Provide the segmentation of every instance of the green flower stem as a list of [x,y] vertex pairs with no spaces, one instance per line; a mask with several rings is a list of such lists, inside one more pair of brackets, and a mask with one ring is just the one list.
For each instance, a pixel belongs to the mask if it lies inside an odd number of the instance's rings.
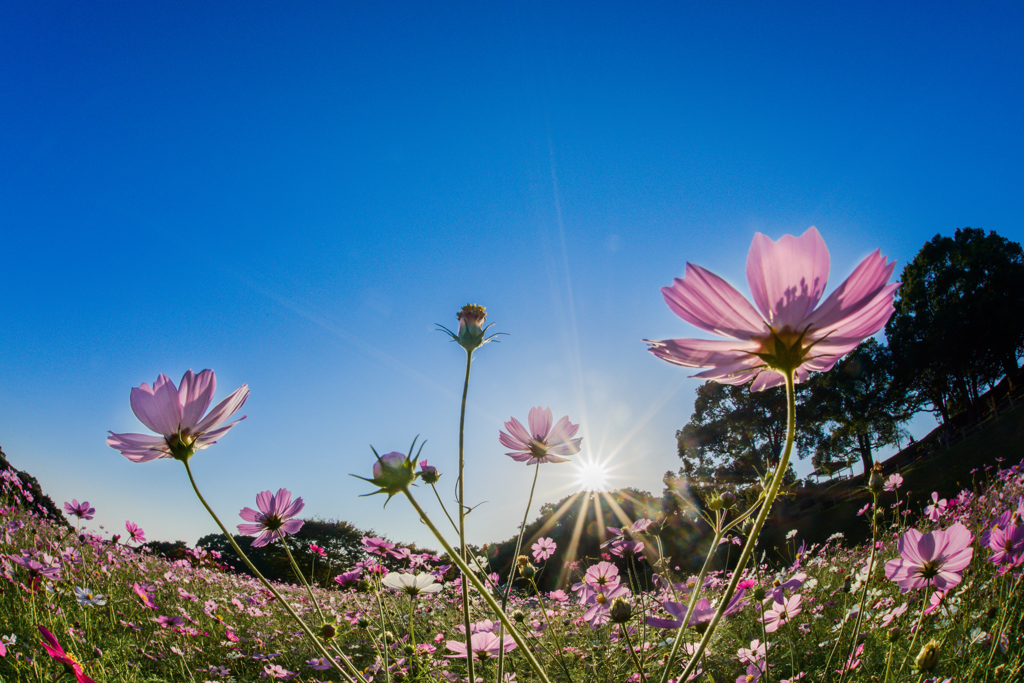
[[430,484],[432,489],[433,490],[441,508],[447,518],[451,524],[454,531],[458,534],[458,525],[454,521],[448,512],[434,484]]
[[878,523],[878,517],[876,513],[878,502],[878,495],[876,492],[873,496],[872,519],[872,530],[873,528],[871,551],[864,584],[862,588],[858,611],[858,614],[853,633],[850,655],[846,663],[841,663],[842,670],[839,683],[842,683],[845,678],[845,674],[848,669],[847,663],[852,660],[857,647],[857,641],[862,623],[867,591],[870,584],[876,554],[876,550]]
[[318,613],[322,621],[326,623],[326,618],[313,593],[309,584],[298,567],[297,563],[292,554],[282,531],[278,528],[277,533],[282,545],[284,548],[294,571],[306,589],[311,602]]
[[921,631],[925,611],[928,606],[928,599],[922,594],[922,608],[915,628],[913,637],[906,656],[903,661],[897,674],[897,679],[899,678],[909,658],[913,652],[913,648]]
[[[458,490],[458,508],[460,555],[463,565],[467,564],[465,525],[464,464],[464,431],[466,407],[473,351],[467,350],[465,378],[461,406],[459,432],[459,453],[457,486]],[[462,584],[463,622],[465,633],[467,656],[468,680],[473,683],[475,679],[471,640],[471,625],[468,583],[465,579]],[[426,515],[420,510],[421,517],[426,519]],[[468,572],[463,569],[464,577]],[[407,496],[412,499],[406,490]]]
[[628,649],[636,666],[640,676],[640,681],[646,681],[646,675],[642,663],[637,654],[632,644],[625,624],[619,624],[621,632],[626,641]]
[[[516,544],[509,573],[507,585],[502,597],[501,608],[505,611],[515,578],[515,574],[529,513],[539,474],[540,462],[535,465],[535,472],[518,538]],[[502,678],[504,659],[504,648],[498,652],[497,674],[496,679],[497,683],[502,683]],[[504,638],[504,626],[499,624],[498,639]]]
[[321,654],[344,679],[352,683],[357,680],[361,683],[367,683],[348,657],[342,654],[341,658],[348,672],[334,659],[305,622],[269,581],[260,573],[241,549],[223,524],[219,519],[200,492],[190,468],[189,462],[185,459],[184,464],[194,492],[227,539],[234,550],[258,579],[272,594],[298,624],[313,644],[315,649]]
[[[480,579],[476,576],[465,561],[454,550],[417,502],[408,489],[403,492],[420,517],[461,571],[463,576],[463,586],[465,591],[467,581],[472,583],[502,624],[508,631],[535,673],[542,683],[551,683],[542,666],[530,650],[528,641],[516,630],[508,617]],[[472,649],[467,649],[467,660],[472,658]]]
[[563,647],[555,624],[547,614],[545,604],[538,587],[533,579],[529,579],[530,583],[538,599],[542,617],[547,624],[547,628],[550,630],[558,655],[558,661],[565,675],[568,682],[572,683],[572,677],[570,672],[564,662],[564,656]]
[[[759,535],[770,512],[788,466],[795,439],[795,422],[796,414],[794,380],[795,368],[784,371],[787,400],[787,422],[786,443],[784,451],[751,531],[720,604],[695,652],[683,673],[677,680],[686,681],[695,668],[712,637],[735,591],[747,562],[753,553]],[[672,661],[669,659],[660,683],[666,683],[670,673]]]
[[894,648],[895,642],[891,642],[886,661],[886,666],[885,675],[883,683],[888,683],[889,675],[891,668],[892,653]]
[[719,528],[721,520],[720,512],[716,512],[716,521],[713,527],[715,531],[715,537],[712,542],[711,548],[699,573],[689,600],[687,611],[682,621],[679,634],[673,639],[673,644],[668,657],[661,681],[661,683],[665,683],[679,650],[682,640],[681,636],[692,614],[703,586],[703,583],[713,557],[716,552],[723,533]]
[[842,613],[844,615],[840,625],[840,629],[837,635],[835,643],[826,662],[824,671],[829,671],[832,660],[841,643],[842,636],[847,622],[846,616],[849,598],[849,593],[845,593],[844,601]]

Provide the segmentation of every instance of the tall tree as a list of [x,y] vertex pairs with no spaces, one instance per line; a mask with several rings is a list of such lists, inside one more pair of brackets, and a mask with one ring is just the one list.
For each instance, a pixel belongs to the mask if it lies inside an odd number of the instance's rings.
[[810,381],[805,418],[811,425],[814,450],[813,462],[819,468],[851,461],[851,456],[860,458],[866,473],[874,463],[874,453],[878,448],[898,443],[907,434],[902,426],[918,411],[920,401],[915,393],[896,383],[893,378],[893,360],[889,349],[870,338],[848,355],[829,372],[816,375]]
[[1005,375],[1013,382],[1017,379],[1019,359],[1024,348],[1024,316],[1019,315],[1024,306],[1024,254],[1020,245],[991,232],[965,228],[956,231],[953,237],[935,236],[904,269],[895,304],[896,311],[886,327],[886,334],[896,362],[896,378],[914,387],[945,420],[964,409],[973,413],[983,384],[991,384]]
[[[691,421],[676,433],[678,454],[683,463],[681,474],[686,477],[690,485],[699,490],[724,484],[742,488],[753,484],[779,460],[786,436],[786,394],[777,388],[754,393],[745,385],[737,386],[708,382],[698,388]],[[797,449],[803,453],[811,435],[804,427],[805,423],[798,419]],[[805,385],[797,385],[798,403],[806,392]],[[795,473],[787,475],[790,481],[795,480]]]

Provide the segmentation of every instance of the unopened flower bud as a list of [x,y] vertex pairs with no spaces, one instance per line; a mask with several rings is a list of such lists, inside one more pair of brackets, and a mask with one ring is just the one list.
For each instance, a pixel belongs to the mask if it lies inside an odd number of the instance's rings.
[[720,496],[716,492],[711,492],[708,496],[706,500],[706,505],[710,511],[717,511],[723,509],[723,502]]
[[915,661],[917,669],[921,671],[930,671],[938,664],[939,658],[939,649],[940,645],[939,641],[933,639],[928,643],[923,646]]
[[431,485],[435,484],[439,479],[440,475],[435,467],[428,465],[426,460],[420,461],[420,471],[418,474],[425,484]]
[[868,483],[868,489],[876,496],[882,492],[884,487],[884,481],[882,477],[881,465],[876,463],[872,469],[871,472]]
[[760,602],[765,599],[766,593],[763,587],[758,586],[753,589],[753,596],[756,600]]
[[120,539],[120,535],[113,535],[110,541],[112,545],[117,545]]
[[327,641],[331,640],[336,634],[337,632],[334,624],[324,623],[321,627],[320,634],[323,639]]
[[459,322],[459,327],[456,339],[460,346],[468,351],[472,351],[483,344],[485,331],[483,324],[486,319],[486,308],[475,304],[466,304],[457,315]]
[[381,640],[386,643],[395,641],[395,637],[393,633],[389,631],[384,631],[381,635]]
[[621,598],[616,598],[612,603],[609,612],[610,619],[613,623],[620,624],[628,622],[632,615],[632,608],[630,604]]
[[407,643],[403,649],[404,654],[408,657],[412,657],[415,653],[415,649],[411,643]]
[[898,626],[894,626],[888,630],[888,640],[893,643],[897,641],[901,637],[902,633],[900,628]]
[[844,577],[844,582],[842,588],[843,592],[848,593],[852,590],[852,576],[848,575]]
[[536,574],[536,569],[530,564],[526,564],[519,567],[519,572],[524,578],[528,579],[532,579]]
[[719,495],[725,509],[729,509],[733,507],[736,503],[737,499],[735,493],[730,491],[726,491]]
[[355,475],[351,475],[369,482],[380,488],[369,496],[378,493],[384,493],[388,494],[388,500],[395,495],[404,491],[415,481],[416,475],[414,471],[415,463],[411,457],[399,452],[391,452],[379,457],[373,466],[373,478],[369,479]]
[[369,620],[364,616],[359,616],[357,619],[357,626],[363,629],[367,628],[370,624]]
[[567,627],[571,625],[571,619],[565,618],[562,623],[563,623],[563,626]]
[[522,623],[526,617],[525,613],[521,610],[515,610],[512,615],[514,620],[518,623]]

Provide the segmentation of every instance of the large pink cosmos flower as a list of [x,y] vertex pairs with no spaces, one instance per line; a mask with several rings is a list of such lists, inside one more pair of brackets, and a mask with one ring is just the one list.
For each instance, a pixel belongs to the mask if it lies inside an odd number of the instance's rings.
[[174,458],[185,462],[197,451],[214,443],[246,416],[226,425],[220,426],[245,403],[249,393],[249,387],[245,383],[203,417],[212,400],[216,387],[216,379],[213,370],[207,369],[196,375],[191,369],[184,374],[179,389],[165,374],[160,374],[152,387],[145,383],[131,390],[130,399],[132,410],[145,426],[160,436],[130,433],[124,434],[111,433],[106,442],[133,462],[145,462],[159,458]]
[[830,268],[830,257],[823,239],[813,226],[798,238],[786,234],[777,243],[761,233],[756,233],[748,255],[746,273],[756,308],[725,280],[700,267],[687,262],[685,277],[661,289],[667,305],[681,318],[704,331],[731,338],[727,340],[682,339],[647,341],[653,354],[671,363],[691,368],[711,368],[694,376],[729,384],[742,384],[753,379],[752,392],[784,384],[783,369],[796,369],[795,382],[803,381],[810,371],[828,371],[840,358],[883,327],[893,312],[893,295],[899,283],[887,284],[895,266],[876,250],[820,305]]
[[529,431],[514,417],[503,424],[509,433],[500,430],[499,442],[514,451],[505,453],[515,461],[536,464],[548,462],[567,462],[567,458],[561,456],[573,455],[580,452],[582,437],[573,439],[580,426],[572,424],[566,415],[552,427],[553,417],[550,408],[533,407],[530,411],[528,419]]
[[[470,643],[472,652],[474,657],[481,661],[497,657],[502,650],[506,653],[518,647],[512,636],[505,636],[500,639],[492,632],[479,632],[471,634]],[[465,642],[451,640],[446,642],[447,649],[457,654],[445,656],[451,658],[467,658],[467,648]]]
[[910,529],[899,539],[897,547],[901,557],[890,560],[885,564],[885,576],[898,584],[904,593],[912,589],[930,586],[945,592],[959,584],[962,578],[961,573],[970,563],[973,557],[973,536],[962,523],[958,522],[948,528],[923,534],[915,529]]
[[305,507],[301,497],[292,502],[290,490],[281,488],[274,496],[269,490],[259,493],[256,498],[259,511],[246,507],[240,511],[240,516],[245,520],[255,524],[238,524],[239,534],[250,535],[260,534],[252,543],[252,547],[262,547],[276,539],[279,531],[283,534],[293,534],[299,531],[304,524],[303,520],[291,519]]
[[78,683],[97,683],[84,673],[84,669],[81,663],[76,659],[74,655],[65,651],[55,637],[49,630],[42,626],[37,627],[44,639],[41,643],[44,648],[53,659],[63,665],[68,673],[72,673]]

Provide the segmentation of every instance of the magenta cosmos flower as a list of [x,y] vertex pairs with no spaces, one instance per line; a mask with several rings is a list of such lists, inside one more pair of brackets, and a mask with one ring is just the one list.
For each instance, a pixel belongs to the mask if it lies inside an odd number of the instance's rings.
[[752,392],[783,384],[785,369],[796,370],[795,381],[803,381],[810,371],[828,371],[840,358],[883,327],[893,312],[893,295],[899,283],[887,284],[895,266],[877,250],[862,261],[855,270],[819,307],[830,270],[830,257],[823,239],[813,226],[798,238],[786,234],[777,243],[759,232],[755,235],[748,256],[746,269],[748,284],[757,308],[725,280],[700,267],[687,263],[684,277],[661,289],[667,305],[679,317],[704,331],[731,338],[727,340],[682,339],[647,341],[653,354],[671,363],[691,368],[710,368],[694,376],[729,384],[742,384],[753,379]]
[[509,432],[500,431],[499,441],[504,446],[514,450],[506,454],[516,461],[537,464],[548,462],[565,462],[569,459],[561,457],[580,453],[582,437],[573,439],[580,426],[572,424],[566,415],[552,427],[553,417],[551,409],[535,407],[530,410],[528,419],[529,431],[514,417],[503,424]]
[[305,507],[301,497],[292,502],[290,491],[282,488],[273,496],[269,490],[257,494],[258,511],[246,507],[239,512],[242,519],[255,523],[238,525],[239,533],[246,535],[260,534],[252,543],[252,547],[262,547],[276,539],[279,531],[283,534],[293,534],[299,531],[304,524],[303,520],[291,519]]
[[95,508],[91,507],[88,501],[79,502],[74,498],[71,503],[65,502],[64,506],[65,511],[69,516],[73,516],[79,519],[90,520],[94,519]]
[[130,399],[132,410],[145,426],[160,436],[130,433],[124,434],[111,433],[106,442],[133,462],[145,462],[159,458],[174,458],[185,462],[198,450],[208,447],[245,417],[223,426],[224,422],[244,405],[250,390],[245,383],[203,417],[212,400],[216,387],[216,379],[213,370],[207,369],[196,375],[191,369],[185,373],[178,388],[165,374],[160,374],[152,387],[145,383],[131,390]]
[[84,669],[82,665],[73,654],[65,651],[55,637],[49,630],[42,626],[37,627],[44,639],[41,644],[51,658],[64,666],[66,671],[74,676],[78,683],[95,683],[95,681],[85,674]]
[[557,548],[556,542],[552,539],[548,537],[542,537],[532,545],[531,549],[534,560],[538,562],[549,559],[554,553]]
[[958,522],[947,529],[924,534],[912,528],[899,539],[897,547],[901,557],[890,560],[885,564],[885,576],[898,584],[904,593],[915,588],[932,586],[941,591],[947,591],[960,583],[961,573],[973,559],[972,535],[962,523]]

